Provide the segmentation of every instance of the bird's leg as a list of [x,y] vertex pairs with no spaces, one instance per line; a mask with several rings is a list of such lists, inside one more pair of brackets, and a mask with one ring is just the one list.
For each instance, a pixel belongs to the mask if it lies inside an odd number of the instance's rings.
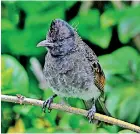
[[50,106],[53,101],[53,100],[57,95],[55,93],[54,95],[50,97],[45,101],[43,103],[43,107],[42,107],[44,114],[46,112],[46,108],[48,108],[49,112],[48,110],[49,114],[51,111]]
[[94,115],[96,112],[95,102],[92,106],[92,108],[88,111],[87,118],[88,118],[90,123],[94,122],[93,121]]

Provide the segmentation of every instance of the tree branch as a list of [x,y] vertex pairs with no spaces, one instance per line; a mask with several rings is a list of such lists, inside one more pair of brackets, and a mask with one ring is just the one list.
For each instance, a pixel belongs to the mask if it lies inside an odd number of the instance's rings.
[[[125,128],[132,130],[136,132],[140,133],[140,127],[133,124],[128,123],[121,120],[120,120],[110,117],[97,113],[95,113],[94,118],[94,119],[102,121],[108,123],[112,124]],[[8,102],[18,103],[23,104],[28,104],[38,106],[42,106],[43,102],[43,101],[35,99],[27,98],[20,95],[14,96],[5,95],[1,95],[1,101]],[[60,104],[52,103],[51,106],[52,109],[55,109],[65,111],[71,113],[77,114],[85,116],[87,116],[88,111],[81,109],[68,106]]]
[[39,83],[39,87],[44,90],[44,88],[45,90],[47,86],[47,82],[45,78],[44,77],[41,65],[37,58],[33,57],[31,58],[30,59],[31,69],[32,71]]

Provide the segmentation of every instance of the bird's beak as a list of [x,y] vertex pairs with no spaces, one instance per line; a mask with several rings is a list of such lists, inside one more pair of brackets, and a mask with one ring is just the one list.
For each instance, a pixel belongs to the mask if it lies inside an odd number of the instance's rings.
[[41,42],[37,44],[37,47],[53,47],[53,44],[55,43],[51,43],[47,41],[49,40],[45,40],[41,41]]

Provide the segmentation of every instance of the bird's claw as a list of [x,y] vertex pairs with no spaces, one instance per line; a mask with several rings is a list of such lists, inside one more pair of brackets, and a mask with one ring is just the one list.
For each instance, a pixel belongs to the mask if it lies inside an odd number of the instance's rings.
[[95,112],[96,114],[96,107],[94,106],[88,111],[87,118],[89,119],[89,123],[93,123],[94,117]]
[[50,108],[51,104],[53,101],[53,97],[48,98],[46,101],[43,102],[43,107],[42,107],[44,114],[46,112],[46,108],[48,108],[48,112],[50,113],[52,109]]

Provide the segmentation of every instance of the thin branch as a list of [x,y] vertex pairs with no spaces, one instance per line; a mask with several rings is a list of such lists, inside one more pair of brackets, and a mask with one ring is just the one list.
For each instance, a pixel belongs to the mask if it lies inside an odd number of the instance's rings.
[[94,2],[95,1],[83,1],[79,11],[79,13],[80,13],[84,14],[82,13],[87,14],[89,9],[90,9]]
[[123,1],[117,1],[111,0],[113,6],[117,9],[123,9],[124,7],[123,3],[121,2]]
[[45,90],[47,86],[47,82],[45,78],[44,79],[43,71],[41,70],[43,70],[40,63],[37,59],[38,58],[33,57],[31,58],[30,59],[31,69],[32,71],[39,83],[39,87],[44,90],[44,88]]
[[[97,113],[95,113],[94,118],[94,119],[102,121],[108,123],[112,124],[125,128],[132,130],[136,132],[140,133],[140,127],[133,124],[128,123],[121,120],[120,120],[110,117]],[[24,97],[20,95],[14,96],[5,95],[1,95],[1,101],[8,102],[18,103],[23,104],[28,104],[38,106],[42,106],[43,102],[43,101],[35,99],[27,98]],[[55,109],[65,111],[71,113],[77,114],[85,116],[87,116],[88,111],[81,109],[68,106],[60,104],[52,103],[51,106],[52,109]]]

